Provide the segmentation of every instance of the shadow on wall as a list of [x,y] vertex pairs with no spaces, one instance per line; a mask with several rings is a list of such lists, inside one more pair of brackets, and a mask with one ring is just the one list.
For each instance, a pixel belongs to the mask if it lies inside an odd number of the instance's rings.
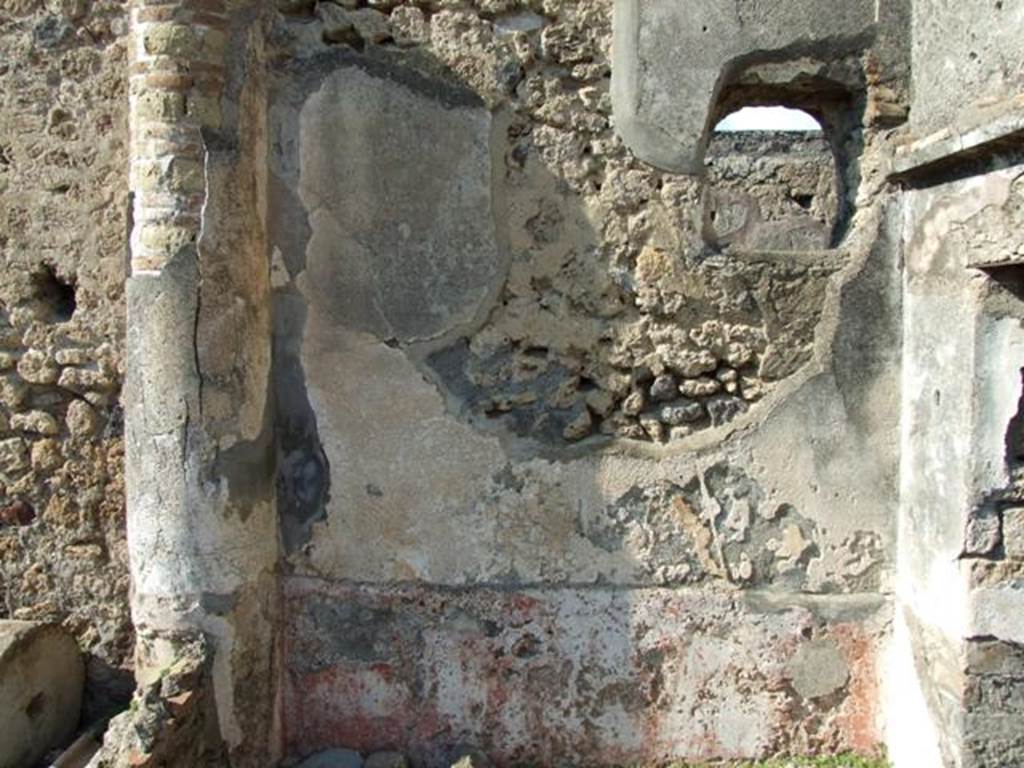
[[[281,21],[270,111],[270,217],[279,452],[278,505],[286,550],[283,724],[287,753],[295,758],[332,746],[406,751],[417,765],[442,765],[460,745],[475,744],[500,762],[619,764],[874,747],[873,668],[865,662],[870,611],[854,601],[830,613],[782,595],[837,588],[811,580],[810,563],[819,555],[817,526],[790,504],[779,503],[728,456],[670,450],[704,433],[720,435],[809,360],[829,273],[797,270],[783,262],[707,260],[701,237],[700,181],[663,174],[637,164],[610,134],[606,67],[575,84],[514,62],[512,38],[499,35],[468,70],[452,68],[423,46],[376,38],[366,18],[331,8],[319,22]],[[527,12],[504,19],[505,26],[536,31],[545,20]],[[876,571],[838,588],[864,593],[877,588]]]

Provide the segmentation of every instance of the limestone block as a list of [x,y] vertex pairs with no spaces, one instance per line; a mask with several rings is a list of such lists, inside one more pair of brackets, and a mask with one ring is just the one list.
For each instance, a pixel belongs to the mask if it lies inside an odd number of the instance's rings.
[[138,236],[138,241],[141,248],[150,253],[160,254],[168,259],[178,254],[182,249],[190,246],[195,240],[195,232],[193,228],[159,223],[142,223]]
[[80,400],[76,400],[69,404],[66,417],[66,423],[71,434],[78,437],[82,437],[90,435],[95,431],[96,425],[96,415],[94,409],[86,402]]
[[196,29],[189,25],[179,24],[159,24],[150,27],[143,32],[143,46],[146,53],[152,55],[161,55],[181,57],[195,56],[198,52],[201,45],[201,41]]
[[1024,508],[1017,507],[1003,510],[1002,539],[1006,557],[1018,560],[1024,559]]
[[370,8],[347,10],[332,4],[321,4],[316,11],[324,23],[324,39],[330,42],[349,42],[352,34],[365,41],[372,43],[380,43],[392,37],[387,16],[379,11]]
[[991,553],[1000,544],[1000,519],[993,509],[981,509],[973,512],[969,518],[966,528],[965,537],[965,553],[972,555],[985,555]]
[[19,437],[0,440],[0,473],[11,474],[26,468],[28,464],[28,449],[23,439]]
[[152,90],[141,94],[133,100],[133,108],[136,118],[140,120],[165,121],[172,122],[182,117],[185,112],[185,95],[179,92],[157,91]]
[[78,727],[84,680],[84,666],[76,641],[58,625],[16,621],[0,621],[0,724],[0,768],[22,768],[33,765],[48,751],[67,742]]
[[55,359],[58,364],[62,366],[80,366],[85,365],[91,362],[93,358],[89,350],[79,348],[59,349],[55,354]]
[[50,384],[56,382],[59,374],[59,369],[45,353],[37,350],[29,350],[22,357],[17,366],[18,373],[26,382],[38,384]]
[[199,93],[193,93],[188,98],[187,108],[189,115],[202,125],[214,128],[220,128],[222,119],[222,114],[219,96]]
[[202,161],[177,157],[167,157],[140,162],[135,169],[135,182],[138,189],[143,192],[199,193],[204,190],[206,181]]
[[429,40],[430,34],[429,25],[421,9],[404,6],[396,8],[391,14],[390,23],[393,37],[396,43],[401,46],[412,46],[425,43]]
[[142,40],[145,53],[152,56],[166,56],[189,59],[204,59],[210,61],[216,61],[223,52],[226,44],[226,36],[222,31],[196,24],[161,23],[150,25],[143,30]]

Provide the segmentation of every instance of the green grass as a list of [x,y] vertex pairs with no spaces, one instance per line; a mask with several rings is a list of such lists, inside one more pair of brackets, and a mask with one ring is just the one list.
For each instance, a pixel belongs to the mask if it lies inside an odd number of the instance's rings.
[[674,764],[671,768],[890,768],[889,762],[883,758],[867,758],[856,756],[848,755],[811,758],[783,758],[760,762],[740,761],[696,764],[684,763]]

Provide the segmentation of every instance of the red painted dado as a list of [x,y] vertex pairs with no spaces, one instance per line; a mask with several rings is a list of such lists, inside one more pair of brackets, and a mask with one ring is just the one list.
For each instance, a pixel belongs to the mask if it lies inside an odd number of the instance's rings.
[[[740,597],[679,590],[610,590],[559,588],[523,591],[339,585],[297,578],[287,582],[286,676],[283,719],[288,753],[300,756],[331,747],[349,747],[365,753],[388,749],[404,751],[417,766],[439,766],[461,744],[485,750],[499,766],[519,763],[604,765],[839,750],[873,753],[878,749],[875,614],[831,626],[806,607],[791,606],[758,613]],[[818,699],[804,700],[791,684],[792,661],[802,642],[832,641],[848,668],[848,684]]]

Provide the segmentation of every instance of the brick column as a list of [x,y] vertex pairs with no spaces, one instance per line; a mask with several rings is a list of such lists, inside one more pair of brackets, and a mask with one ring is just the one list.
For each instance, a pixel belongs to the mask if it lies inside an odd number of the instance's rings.
[[223,0],[138,0],[131,10],[134,35],[130,77],[131,187],[134,194],[134,230],[132,234],[132,272],[158,272],[183,249],[196,246],[205,196],[204,152],[201,131],[203,127],[220,128],[221,116],[220,96],[223,89],[227,18]]
[[[168,741],[204,741],[205,756],[222,751],[215,764],[254,766],[273,764],[276,755],[274,654],[277,539],[272,458],[255,470],[248,464],[270,440],[262,417],[269,387],[269,279],[262,231],[263,185],[255,180],[264,168],[260,3],[240,0],[230,7],[220,0],[135,0],[131,13],[133,35],[130,80],[130,187],[134,197],[130,276],[127,284],[126,475],[133,620],[137,631],[136,672],[140,687],[158,685],[166,671],[187,664],[204,672],[200,701],[207,702],[192,734],[164,733]],[[149,746],[133,765],[159,764],[159,746]],[[225,336],[236,340],[226,348],[219,345]],[[196,667],[195,648],[205,649]],[[266,482],[245,484],[252,475]]]

